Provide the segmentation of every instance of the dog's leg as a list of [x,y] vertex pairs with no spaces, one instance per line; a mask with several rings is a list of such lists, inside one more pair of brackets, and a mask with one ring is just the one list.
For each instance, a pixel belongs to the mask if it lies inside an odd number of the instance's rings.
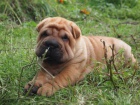
[[74,84],[78,81],[79,78],[81,73],[80,70],[76,69],[77,67],[74,66],[76,65],[72,65],[70,66],[65,68],[60,74],[56,75],[54,79],[51,80],[38,89],[37,94],[40,95],[46,96],[50,96],[58,90],[67,86]]
[[38,93],[37,92],[37,91],[39,88],[40,87],[44,84],[51,78],[44,70],[40,70],[36,75],[37,76],[33,76],[35,77],[31,80],[33,81],[28,82],[25,86],[24,88],[24,92],[27,93],[29,92],[30,95]]

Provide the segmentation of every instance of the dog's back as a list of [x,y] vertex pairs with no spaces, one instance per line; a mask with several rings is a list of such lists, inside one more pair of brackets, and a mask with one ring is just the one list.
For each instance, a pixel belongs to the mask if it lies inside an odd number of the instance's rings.
[[[112,56],[112,47],[114,46],[113,52],[116,57],[117,55],[118,54],[119,56],[118,52],[119,54],[120,50],[123,50],[124,62],[127,63],[131,60],[133,64],[134,62],[135,64],[136,60],[133,55],[131,51],[131,47],[123,41],[119,39],[111,37],[99,36],[89,36],[87,37],[83,36],[86,42],[91,44],[93,47],[92,51],[94,48],[94,54],[92,58],[93,58],[98,61],[103,62],[105,61],[103,59],[105,55],[105,49],[107,50],[106,52],[108,59]],[[89,46],[89,44],[86,45]],[[90,49],[87,50],[90,51]],[[89,48],[91,47],[86,47]]]

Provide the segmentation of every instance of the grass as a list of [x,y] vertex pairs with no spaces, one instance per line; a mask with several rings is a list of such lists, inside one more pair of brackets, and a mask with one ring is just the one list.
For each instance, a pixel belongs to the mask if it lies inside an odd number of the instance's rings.
[[[30,66],[26,66],[31,63],[36,63],[36,58],[35,57],[34,50],[36,43],[37,33],[35,29],[38,22],[31,21],[27,21],[23,22],[21,18],[21,24],[17,24],[16,17],[13,21],[8,17],[4,17],[8,15],[4,15],[2,14],[0,16],[2,16],[0,23],[0,69],[0,105],[22,105],[26,104],[35,105],[88,105],[123,105],[136,105],[140,104],[139,100],[140,98],[140,76],[139,67],[133,79],[130,77],[123,82],[117,77],[119,76],[113,73],[113,78],[116,84],[119,88],[115,91],[111,82],[112,81],[104,81],[109,78],[107,74],[107,69],[103,70],[99,67],[94,68],[94,72],[87,75],[85,79],[78,84],[74,86],[70,86],[57,92],[52,97],[32,96],[25,96],[23,93],[23,88],[25,84],[33,77],[40,67],[36,64]],[[79,0],[81,1],[69,0],[71,1],[65,0],[64,4],[53,2],[49,0],[48,2],[50,10],[53,10],[53,13],[49,12],[48,16],[61,16],[71,20],[77,23],[81,29],[83,35],[101,35],[115,37],[119,38],[123,40],[132,46],[132,50],[139,63],[140,61],[140,27],[139,20],[135,18],[140,16],[139,12],[136,8],[140,3],[135,6],[130,8],[129,6],[125,5],[126,9],[123,7],[118,10],[118,4],[112,4],[104,2],[104,0],[92,2],[92,0]],[[121,75],[125,78],[133,75],[134,68],[121,68],[120,71],[122,70],[125,72]],[[85,9],[91,13],[87,15],[79,12],[81,9]],[[129,10],[130,16],[124,11]],[[40,17],[37,21],[41,19],[45,17]],[[20,75],[23,69],[22,77]],[[111,8],[115,8],[113,9],[110,11]],[[120,14],[125,14],[124,16]],[[20,86],[18,85],[20,81]]]

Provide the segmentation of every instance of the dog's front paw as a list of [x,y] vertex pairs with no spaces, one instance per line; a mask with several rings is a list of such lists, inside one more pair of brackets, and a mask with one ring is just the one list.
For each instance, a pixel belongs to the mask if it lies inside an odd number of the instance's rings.
[[45,96],[49,96],[53,95],[53,94],[56,90],[56,89],[52,84],[48,83],[45,84],[41,87],[38,89],[37,94],[40,95]]
[[24,94],[31,95],[37,94],[38,89],[42,86],[42,82],[40,81],[34,81],[36,82],[31,81],[25,85],[24,90]]

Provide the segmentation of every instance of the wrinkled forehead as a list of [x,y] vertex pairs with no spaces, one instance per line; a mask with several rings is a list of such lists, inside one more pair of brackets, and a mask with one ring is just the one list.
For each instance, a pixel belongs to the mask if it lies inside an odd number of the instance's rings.
[[47,35],[58,36],[62,36],[66,34],[67,32],[67,31],[63,29],[59,30],[56,28],[47,28],[43,33],[45,32]]
[[48,34],[54,34],[54,33],[58,34],[58,31],[60,33],[64,32],[68,32],[72,31],[72,27],[69,25],[65,24],[61,24],[51,23],[52,24],[45,25],[43,26],[39,33],[39,34],[43,34],[41,33],[46,32]]

